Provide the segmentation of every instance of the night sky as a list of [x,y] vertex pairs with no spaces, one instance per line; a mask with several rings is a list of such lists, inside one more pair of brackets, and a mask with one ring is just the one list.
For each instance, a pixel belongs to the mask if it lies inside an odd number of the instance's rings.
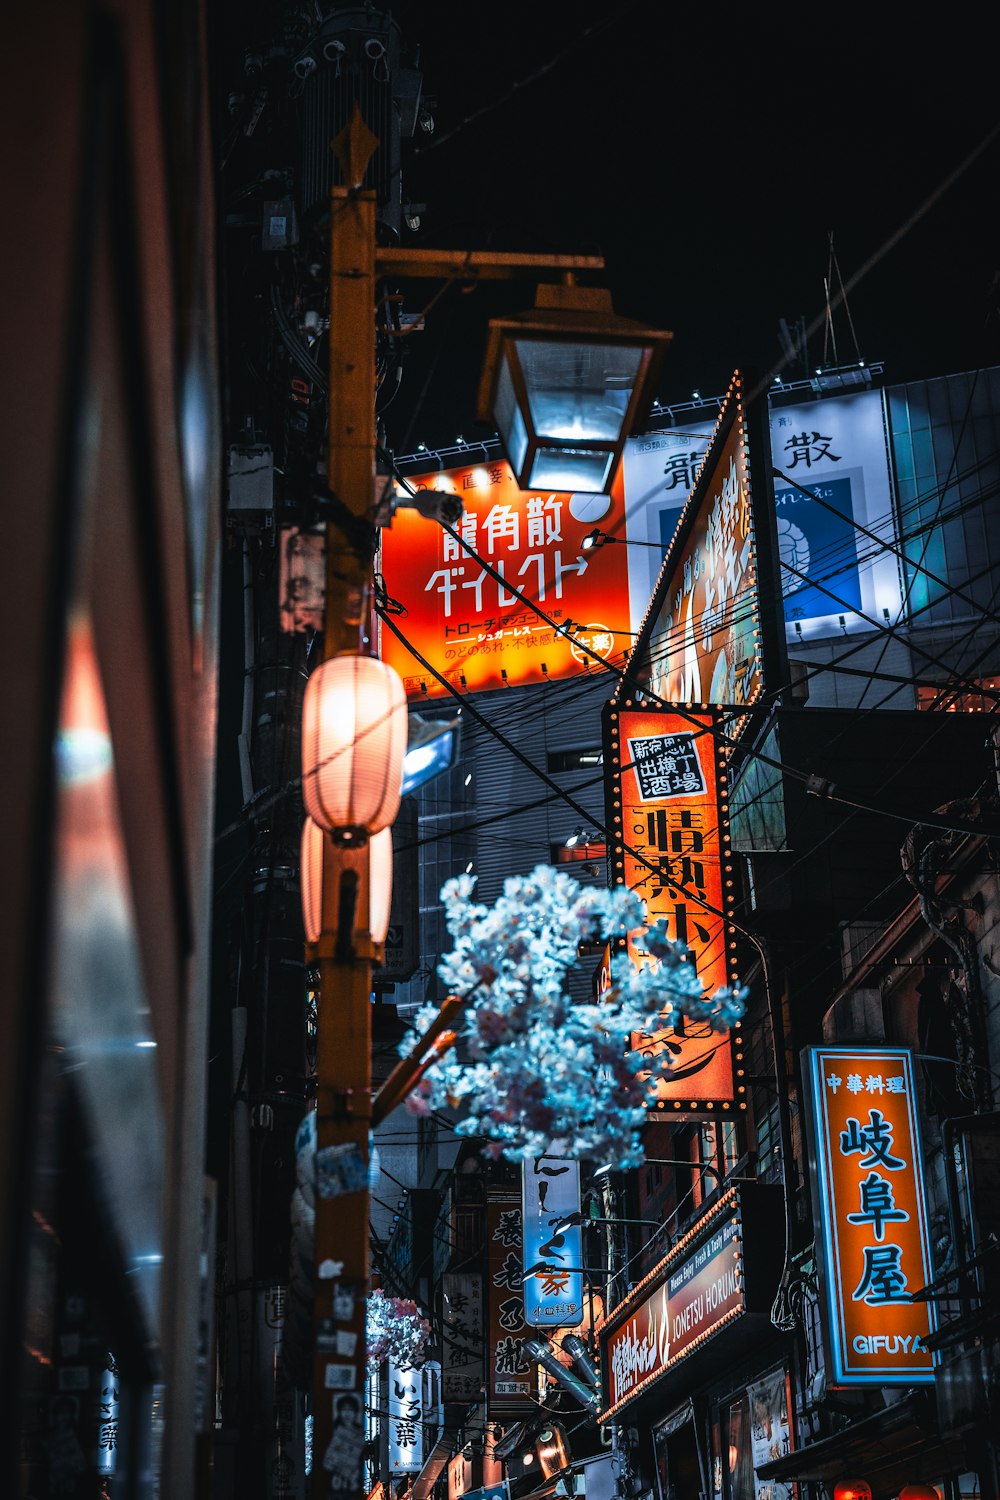
[[[859,8],[764,13],[757,7],[738,20],[730,7],[677,7],[648,0],[614,6],[549,0],[490,6],[454,0],[407,0],[392,7],[408,46],[420,45],[425,92],[437,129],[404,144],[404,198],[427,205],[414,245],[604,255],[616,310],[675,332],[659,391],[666,403],[723,392],[736,364],[768,371],[782,359],[778,320],[819,322],[809,341],[809,366],[824,361],[824,287],[832,230],[840,274],[846,283],[875,259],[847,297],[852,327],[842,309],[834,314],[837,363],[861,358],[884,362],[890,383],[1000,363],[996,286],[1000,141],[995,52],[980,11],[953,6],[926,32],[906,10],[862,27]],[[526,283],[445,292],[428,314],[428,332],[413,338],[399,395],[385,415],[389,440],[398,454],[485,434],[473,417],[487,318],[530,306],[534,290]],[[979,157],[883,255],[884,247],[987,137]],[[409,283],[408,311],[430,300],[438,285]]]

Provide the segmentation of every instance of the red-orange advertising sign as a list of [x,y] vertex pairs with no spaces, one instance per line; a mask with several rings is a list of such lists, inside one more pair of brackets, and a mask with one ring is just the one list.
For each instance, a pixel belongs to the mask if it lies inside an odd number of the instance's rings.
[[[637,892],[645,900],[648,923],[665,919],[669,936],[689,951],[708,993],[736,982],[734,951],[724,917],[731,907],[733,878],[725,762],[719,748],[718,719],[711,709],[697,712],[636,709],[618,701],[605,710],[605,768],[609,825],[615,837],[611,863],[615,882]],[[728,1034],[666,1012],[664,1030],[635,1040],[636,1049],[650,1057],[668,1049],[673,1059],[673,1077],[659,1085],[655,1108],[679,1113],[732,1112],[743,1105],[744,1088],[734,1077],[742,1057],[740,1023]],[[630,943],[630,954],[638,964],[643,959]]]
[[730,1199],[709,1216],[708,1226],[678,1244],[641,1285],[654,1288],[639,1296],[634,1293],[610,1313],[600,1333],[604,1409],[600,1420],[605,1420],[680,1362],[732,1320],[745,1312],[746,1306],[740,1260],[740,1219]]
[[[465,511],[451,533],[413,509],[399,508],[381,536],[381,569],[388,594],[406,608],[400,623],[412,652],[389,630],[382,630],[381,655],[400,673],[410,699],[434,698],[448,691],[417,658],[421,656],[454,686],[472,691],[541,682],[600,670],[604,660],[620,668],[631,645],[626,545],[585,548],[582,541],[596,528],[624,539],[624,503],[620,477],[611,496],[520,491],[506,462],[494,459],[481,464],[409,478],[413,490],[442,490],[461,499]],[[532,607],[535,603],[554,624],[554,628]]]
[[826,1297],[827,1342],[835,1385],[909,1385],[934,1381],[934,1358],[923,1342],[935,1327],[933,1303],[911,1300],[933,1278],[911,1057],[906,1049],[806,1048],[804,1074],[809,1080],[816,1169],[817,1228],[826,1250],[820,1261]]

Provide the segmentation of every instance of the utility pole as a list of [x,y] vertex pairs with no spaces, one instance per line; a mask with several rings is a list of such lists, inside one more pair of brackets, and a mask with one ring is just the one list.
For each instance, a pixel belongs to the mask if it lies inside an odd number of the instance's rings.
[[[317,1188],[315,1202],[315,1347],[313,1383],[313,1494],[362,1496],[366,1354],[365,1322],[369,1271],[368,1193],[366,1185],[344,1196],[330,1196],[323,1165],[337,1148],[367,1174],[371,1097],[371,970],[376,951],[367,931],[368,868],[366,851],[356,881],[339,878],[331,845],[324,840],[322,930],[318,945],[319,984],[317,1054]],[[374,542],[372,525],[375,473],[375,191],[360,188],[377,142],[356,108],[351,120],[332,143],[344,185],[331,188],[329,315],[329,395],[327,481],[337,519],[327,524],[324,655],[360,654],[369,618],[369,589]]]
[[[319,973],[317,1072],[313,1406],[313,1496],[362,1497],[366,1363],[366,1304],[369,1276],[368,1138],[373,1122],[371,1090],[371,971],[380,954],[368,931],[369,873],[367,850],[359,851],[347,871],[337,865],[329,838],[324,841],[321,933],[315,952]],[[378,142],[356,105],[351,120],[332,143],[344,185],[331,187],[329,294],[329,391],[327,481],[332,520],[327,524],[324,657],[365,654],[365,636],[371,625],[369,596],[375,541],[375,278],[378,273],[469,281],[526,276],[556,282],[574,272],[603,270],[602,258],[375,248],[376,193],[360,186]],[[379,1119],[408,1093],[430,1048],[426,1040],[392,1077],[377,1106]],[[458,1004],[446,1006],[432,1039],[435,1047],[448,1044],[442,1033]]]

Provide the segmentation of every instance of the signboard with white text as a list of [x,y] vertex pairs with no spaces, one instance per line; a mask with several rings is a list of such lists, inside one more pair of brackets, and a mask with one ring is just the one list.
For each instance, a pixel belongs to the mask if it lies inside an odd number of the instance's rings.
[[506,461],[495,458],[483,463],[408,478],[414,491],[442,491],[461,500],[464,512],[451,532],[413,509],[399,508],[381,535],[380,569],[389,595],[404,607],[405,645],[388,627],[381,630],[381,656],[400,673],[409,699],[436,698],[448,692],[420,658],[455,687],[472,691],[535,683],[602,670],[603,660],[620,667],[630,646],[627,548],[618,545],[589,551],[583,541],[596,526],[616,535],[624,534],[624,505],[619,478],[608,496],[520,490]]
[[611,1312],[599,1330],[602,1374],[602,1411],[597,1419],[604,1422],[746,1311],[741,1255],[741,1220],[731,1192],[706,1216],[706,1220],[682,1238],[633,1294]]

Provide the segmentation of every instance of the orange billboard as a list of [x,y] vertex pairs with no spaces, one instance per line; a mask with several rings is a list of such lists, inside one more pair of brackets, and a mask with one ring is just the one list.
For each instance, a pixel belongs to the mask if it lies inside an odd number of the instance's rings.
[[[612,865],[613,881],[638,893],[645,900],[647,921],[666,920],[668,936],[688,950],[707,992],[736,983],[735,944],[724,918],[731,906],[733,887],[732,851],[728,823],[727,771],[720,743],[718,715],[710,709],[688,712],[639,708],[622,699],[605,709],[605,767],[608,825],[613,834]],[[654,1108],[678,1114],[731,1113],[744,1108],[745,1085],[735,1076],[743,1060],[740,1022],[729,1032],[715,1032],[706,1023],[666,1013],[663,1031],[635,1039],[635,1049],[648,1057],[670,1052],[674,1075],[659,1084]],[[629,953],[638,963],[643,959],[629,938]]]
[[620,544],[587,549],[582,542],[595,528],[624,538],[624,498],[619,477],[610,496],[520,491],[505,461],[493,461],[407,479],[412,490],[443,491],[462,500],[463,515],[451,530],[411,509],[399,508],[381,535],[380,569],[388,595],[404,607],[399,623],[407,645],[389,631],[382,631],[381,656],[399,672],[410,699],[435,698],[448,692],[435,672],[459,689],[473,691],[536,683],[600,670],[603,660],[620,669],[630,646],[627,547]]
[[911,1055],[907,1049],[819,1048],[806,1049],[803,1072],[810,1088],[817,1236],[825,1248],[820,1263],[825,1294],[826,1338],[834,1384],[890,1386],[932,1382],[935,1358],[923,1342],[936,1326],[933,1303],[912,1298],[933,1279]]

